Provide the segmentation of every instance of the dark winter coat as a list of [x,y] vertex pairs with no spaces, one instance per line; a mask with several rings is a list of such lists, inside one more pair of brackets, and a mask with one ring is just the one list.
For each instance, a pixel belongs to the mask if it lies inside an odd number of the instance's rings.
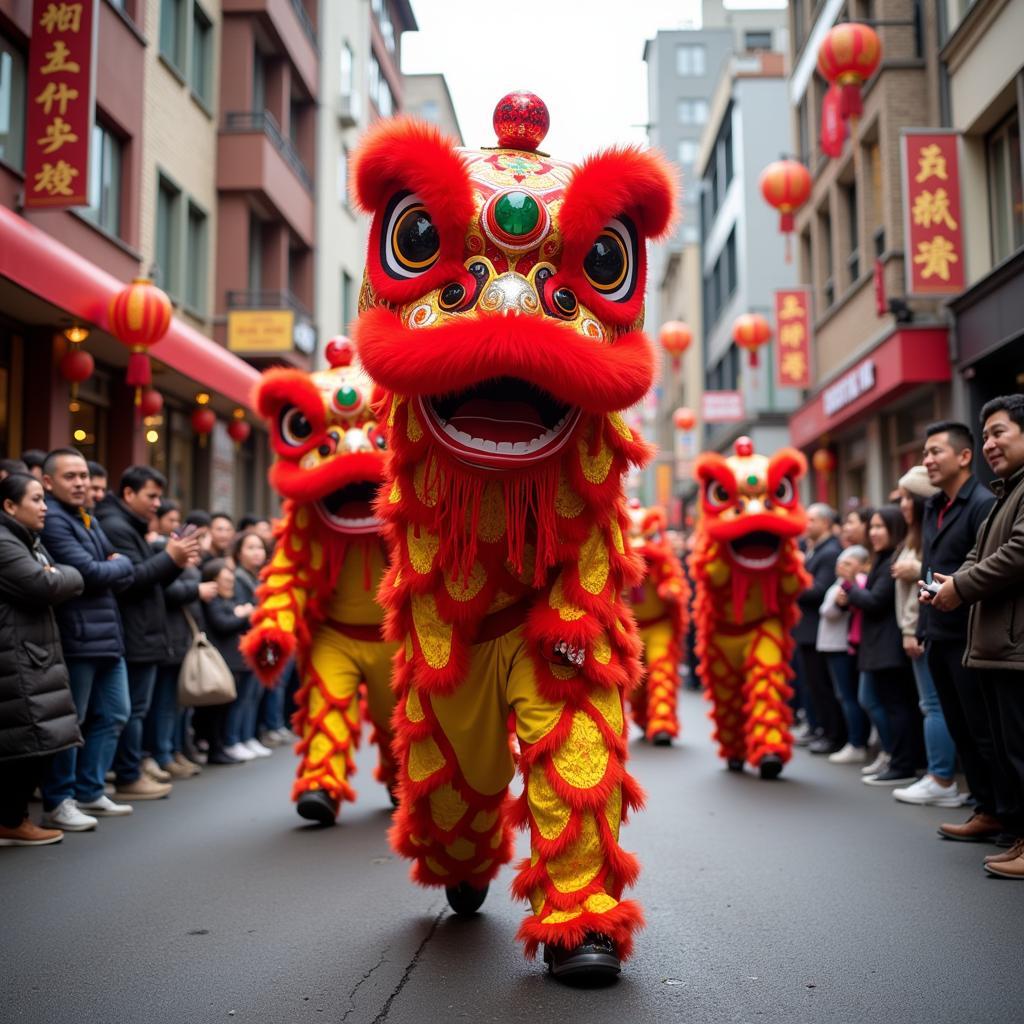
[[901,630],[896,616],[895,597],[895,581],[891,575],[891,565],[895,556],[893,550],[876,554],[864,588],[853,587],[847,590],[850,606],[862,609],[861,641],[858,648],[857,663],[859,671],[874,671],[910,667],[909,659],[904,650]]
[[826,592],[836,579],[835,564],[842,549],[838,538],[831,536],[818,544],[805,559],[805,569],[812,578],[809,586],[797,598],[802,616],[792,632],[797,643],[814,646],[816,642],[820,615],[819,610]]
[[[938,530],[938,515],[949,499],[941,490],[927,499],[922,527],[922,580],[929,569],[934,573],[952,575],[959,569],[976,542],[980,528],[995,501],[995,495],[972,475],[960,489],[952,505],[943,516],[942,530]],[[968,628],[968,608],[961,607],[950,612],[941,612],[922,604],[920,611],[917,632],[918,639],[965,642]]]
[[38,538],[15,520],[0,511],[0,761],[51,754],[81,744],[77,712],[73,702],[53,607],[83,592],[82,574],[67,565],[55,565]]
[[95,510],[114,548],[132,562],[135,572],[132,584],[118,595],[125,633],[125,657],[129,662],[163,664],[169,661],[170,653],[164,588],[180,577],[181,569],[165,551],[155,552],[146,539],[147,522],[135,514],[116,496],[108,494]]
[[247,602],[237,597],[229,599],[217,595],[205,607],[205,616],[207,637],[217,649],[230,669],[237,672],[245,671],[247,666],[239,650],[240,636],[250,628],[250,618],[235,616],[234,608]]
[[200,630],[204,629],[203,611],[198,597],[201,574],[197,567],[187,566],[178,578],[164,588],[164,594],[167,613],[168,657],[165,664],[180,665],[192,642],[192,633],[191,628],[185,616],[186,609]]
[[68,601],[57,609],[57,620],[65,658],[117,659],[124,656],[124,632],[115,592],[129,585],[134,575],[132,563],[126,558],[109,559],[114,549],[98,521],[90,515],[88,527],[77,509],[63,504],[51,496],[47,498],[47,515],[41,540],[56,563],[73,567],[81,574],[85,585],[81,596]]
[[982,527],[977,543],[953,579],[958,595],[970,606],[968,640],[963,663],[972,668],[1024,671],[1024,468],[1005,481],[999,480],[992,482],[998,500]]

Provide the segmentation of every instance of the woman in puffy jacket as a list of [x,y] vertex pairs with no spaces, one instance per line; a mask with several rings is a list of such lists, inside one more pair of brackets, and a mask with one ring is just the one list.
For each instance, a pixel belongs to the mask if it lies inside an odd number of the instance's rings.
[[39,540],[47,512],[43,487],[35,477],[15,472],[0,482],[0,729],[0,846],[33,846],[60,842],[63,831],[40,828],[28,819],[28,799],[45,776],[54,754],[82,743],[53,607],[83,592],[83,579],[72,566],[55,565]]

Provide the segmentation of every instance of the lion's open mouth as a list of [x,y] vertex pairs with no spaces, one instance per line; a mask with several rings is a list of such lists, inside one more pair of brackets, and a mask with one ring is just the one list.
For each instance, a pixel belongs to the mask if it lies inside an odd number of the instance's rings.
[[781,544],[781,538],[775,534],[765,531],[755,531],[730,541],[729,548],[735,563],[746,569],[756,570],[770,568],[778,560]]
[[317,503],[317,509],[323,519],[332,527],[340,532],[357,534],[378,532],[382,523],[374,516],[372,506],[379,484],[372,481],[357,481],[349,484],[331,493]]
[[581,414],[581,410],[559,401],[542,389],[516,378],[501,377],[482,382],[458,393],[420,399],[420,407],[429,430],[437,442],[464,461],[496,468],[516,466],[538,462],[559,451],[568,439]]

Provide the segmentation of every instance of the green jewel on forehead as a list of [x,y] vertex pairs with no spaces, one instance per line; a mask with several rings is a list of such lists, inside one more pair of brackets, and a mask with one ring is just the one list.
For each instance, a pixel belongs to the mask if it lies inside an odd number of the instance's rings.
[[335,396],[338,406],[344,408],[349,408],[355,406],[358,401],[358,394],[353,388],[339,388]]
[[505,194],[496,203],[494,213],[497,224],[507,235],[518,236],[525,236],[535,229],[540,217],[540,212],[536,199],[524,192],[513,191]]
[[759,482],[759,478],[755,475],[749,475],[747,478],[747,483],[752,486],[756,486]]

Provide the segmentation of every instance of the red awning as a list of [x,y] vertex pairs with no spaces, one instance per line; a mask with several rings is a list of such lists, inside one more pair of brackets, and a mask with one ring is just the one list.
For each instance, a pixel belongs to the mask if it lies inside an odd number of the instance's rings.
[[[120,281],[5,207],[0,207],[0,274],[76,318],[90,323],[112,335],[108,319],[109,302],[128,282]],[[151,351],[155,358],[206,388],[248,407],[252,391],[259,378],[257,370],[197,330],[174,318],[167,334]]]
[[865,418],[910,389],[922,384],[948,382],[951,377],[948,330],[943,327],[898,328],[872,350],[820,388],[816,395],[790,416],[790,433],[794,445],[803,449],[817,443],[823,434],[833,432]]

